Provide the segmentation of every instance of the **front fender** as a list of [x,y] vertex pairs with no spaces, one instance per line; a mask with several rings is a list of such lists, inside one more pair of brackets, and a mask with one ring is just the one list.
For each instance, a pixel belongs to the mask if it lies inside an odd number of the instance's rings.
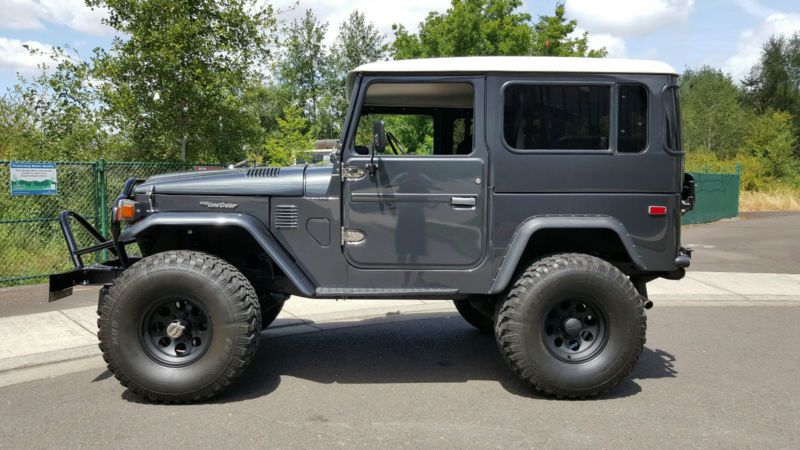
[[532,236],[538,231],[545,229],[608,229],[616,233],[619,237],[635,267],[644,271],[645,267],[633,241],[624,225],[618,220],[609,216],[537,216],[526,220],[517,229],[511,240],[505,256],[495,277],[489,294],[496,294],[501,292],[507,287]]
[[185,227],[200,226],[239,227],[249,233],[278,266],[301,293],[306,296],[314,296],[315,286],[306,275],[298,266],[261,221],[249,215],[240,213],[162,212],[150,215],[139,221],[129,225],[121,234],[119,238],[122,242],[135,239],[135,238],[153,227],[166,226],[181,226]]

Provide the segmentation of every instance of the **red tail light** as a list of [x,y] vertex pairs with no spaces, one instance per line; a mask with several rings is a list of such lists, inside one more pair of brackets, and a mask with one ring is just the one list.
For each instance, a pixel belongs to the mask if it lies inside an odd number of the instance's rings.
[[668,211],[666,206],[654,206],[652,205],[648,207],[648,214],[651,216],[666,216]]

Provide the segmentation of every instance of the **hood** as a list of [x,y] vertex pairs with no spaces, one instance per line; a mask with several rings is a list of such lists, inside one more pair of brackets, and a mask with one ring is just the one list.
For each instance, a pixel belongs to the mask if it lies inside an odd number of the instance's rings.
[[146,193],[152,188],[156,194],[212,195],[289,196],[304,196],[305,173],[308,166],[302,165],[289,167],[257,167],[195,172],[174,173],[152,176],[135,188],[135,193]]

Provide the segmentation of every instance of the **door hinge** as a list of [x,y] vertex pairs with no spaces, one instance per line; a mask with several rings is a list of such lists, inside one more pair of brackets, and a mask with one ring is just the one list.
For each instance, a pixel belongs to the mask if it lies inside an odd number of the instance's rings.
[[355,180],[363,178],[365,175],[365,169],[360,166],[344,166],[343,171],[343,178],[346,180]]

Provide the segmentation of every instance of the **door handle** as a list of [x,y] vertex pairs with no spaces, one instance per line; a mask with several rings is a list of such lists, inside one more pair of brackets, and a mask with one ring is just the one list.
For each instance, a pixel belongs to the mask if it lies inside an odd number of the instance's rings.
[[458,207],[475,207],[477,204],[477,198],[473,196],[465,197],[467,196],[452,196],[451,199],[451,206]]

